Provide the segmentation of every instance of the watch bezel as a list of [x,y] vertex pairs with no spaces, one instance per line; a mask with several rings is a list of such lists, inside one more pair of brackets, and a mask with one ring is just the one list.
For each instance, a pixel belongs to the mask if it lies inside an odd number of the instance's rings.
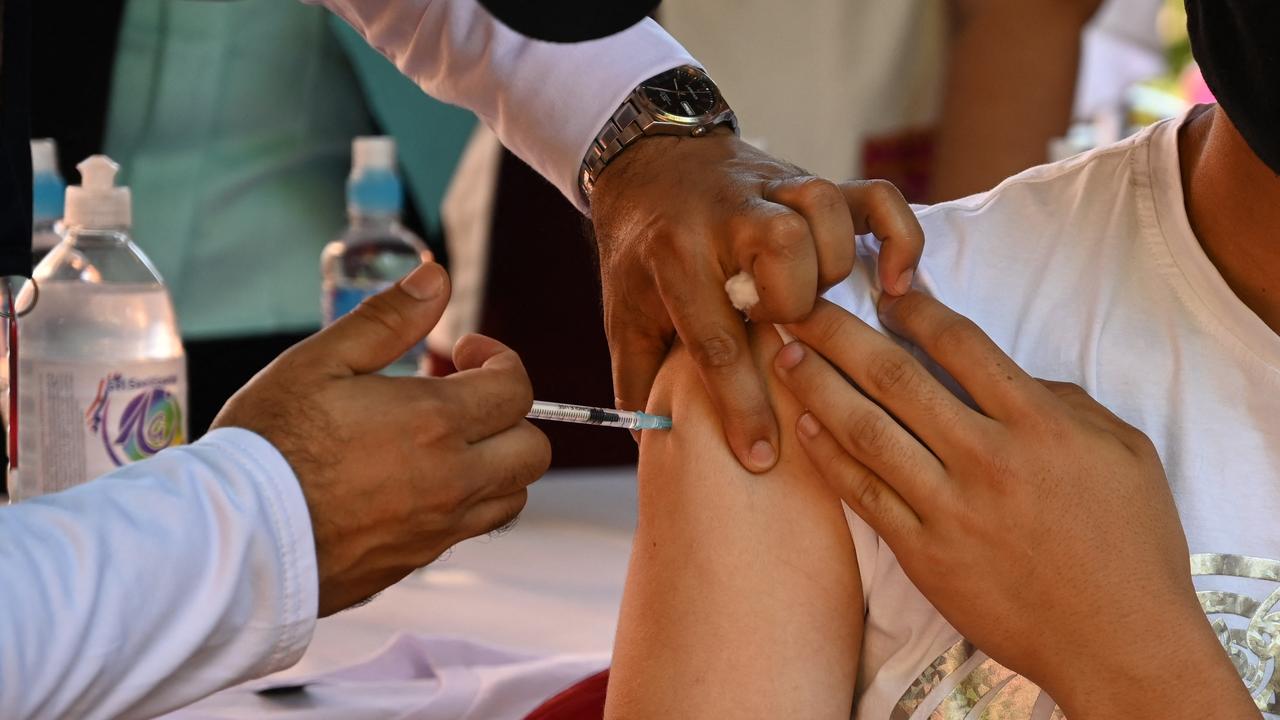
[[[644,89],[644,82],[636,90],[632,96],[641,106],[641,110],[656,122],[677,125],[688,128],[698,127],[719,121],[729,108],[718,86],[705,71],[693,66],[685,66],[671,70],[687,70],[695,72],[714,90],[716,98],[714,106],[706,113],[691,116],[674,114],[664,109],[648,97],[648,93]],[[656,77],[671,71],[669,70],[652,77]]]

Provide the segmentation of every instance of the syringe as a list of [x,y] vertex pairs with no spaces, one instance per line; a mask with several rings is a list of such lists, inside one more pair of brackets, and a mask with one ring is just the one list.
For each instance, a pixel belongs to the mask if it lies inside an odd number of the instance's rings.
[[525,417],[532,419],[547,420],[621,428],[633,430],[644,430],[648,429],[663,430],[672,429],[672,420],[668,417],[648,414],[641,412],[610,409],[542,401],[534,401],[532,409]]

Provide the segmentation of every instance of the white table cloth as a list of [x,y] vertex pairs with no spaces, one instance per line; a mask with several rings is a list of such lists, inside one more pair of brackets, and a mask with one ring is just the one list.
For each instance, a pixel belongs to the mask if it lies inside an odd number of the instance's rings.
[[[562,688],[608,665],[635,520],[634,468],[555,472],[531,487],[529,504],[514,528],[499,536],[478,538],[462,543],[437,562],[417,572],[363,606],[319,621],[307,652],[294,668],[217,694],[166,717],[172,720],[202,720],[282,716],[313,719],[346,718],[353,720],[400,717],[465,719],[519,717]],[[431,695],[441,680],[455,690],[461,685],[496,683],[489,690],[502,696],[474,698],[471,703],[439,702]],[[279,693],[269,700],[254,694],[260,688],[312,681],[306,693]]]

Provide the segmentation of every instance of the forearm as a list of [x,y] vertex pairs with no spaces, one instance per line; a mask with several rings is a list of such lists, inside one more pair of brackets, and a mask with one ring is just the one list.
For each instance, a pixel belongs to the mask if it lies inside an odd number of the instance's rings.
[[950,5],[953,16],[945,97],[931,176],[930,202],[941,202],[989,189],[1008,176],[1046,161],[1048,141],[1065,134],[1070,122],[1080,54],[1081,33],[1099,0],[953,0]]
[[[742,469],[722,439],[717,419],[688,357],[678,350],[658,378],[652,409],[673,414],[676,429],[666,434],[647,433],[641,445],[640,514],[614,652],[607,711],[609,718],[681,717],[685,718],[766,717],[847,718],[851,707],[862,618],[861,590],[852,543],[840,503],[810,469],[791,439],[798,409],[791,400],[774,398],[783,430],[780,463],[768,474],[754,475]],[[777,347],[776,336],[765,353],[771,358]]]
[[239,430],[223,431],[192,446],[170,450],[78,488],[0,509],[0,704],[7,718],[146,718],[184,705],[231,684],[286,667],[296,661],[309,641],[316,613],[316,574],[310,522],[303,497],[286,462],[260,438]]
[[652,20],[646,20],[625,31],[600,40],[567,44],[532,41],[503,26],[473,0],[306,0],[324,5],[347,21],[374,47],[431,96],[472,110],[496,132],[502,143],[542,174],[583,210],[587,208],[576,187],[580,164],[593,139],[629,92],[645,79],[669,68],[694,62],[684,49]]
[[1069,668],[1065,664],[1060,690],[1051,691],[1071,720],[1108,720],[1112,718],[1150,716],[1153,707],[1160,706],[1160,717],[1166,720],[1199,720],[1210,717],[1221,720],[1258,720],[1260,713],[1203,614],[1194,605],[1180,613],[1173,612],[1166,606],[1159,614],[1161,622],[1149,632],[1128,636],[1144,638],[1139,644],[1126,639],[1114,648],[1097,650],[1089,660]]

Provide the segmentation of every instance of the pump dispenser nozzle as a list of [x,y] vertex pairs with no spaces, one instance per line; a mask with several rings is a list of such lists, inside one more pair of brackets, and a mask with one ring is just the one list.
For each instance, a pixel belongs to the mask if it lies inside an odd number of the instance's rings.
[[128,228],[131,224],[131,196],[128,187],[115,187],[115,179],[119,166],[105,155],[93,155],[77,165],[82,181],[80,186],[68,186],[66,193],[65,224],[69,227],[114,228]]

